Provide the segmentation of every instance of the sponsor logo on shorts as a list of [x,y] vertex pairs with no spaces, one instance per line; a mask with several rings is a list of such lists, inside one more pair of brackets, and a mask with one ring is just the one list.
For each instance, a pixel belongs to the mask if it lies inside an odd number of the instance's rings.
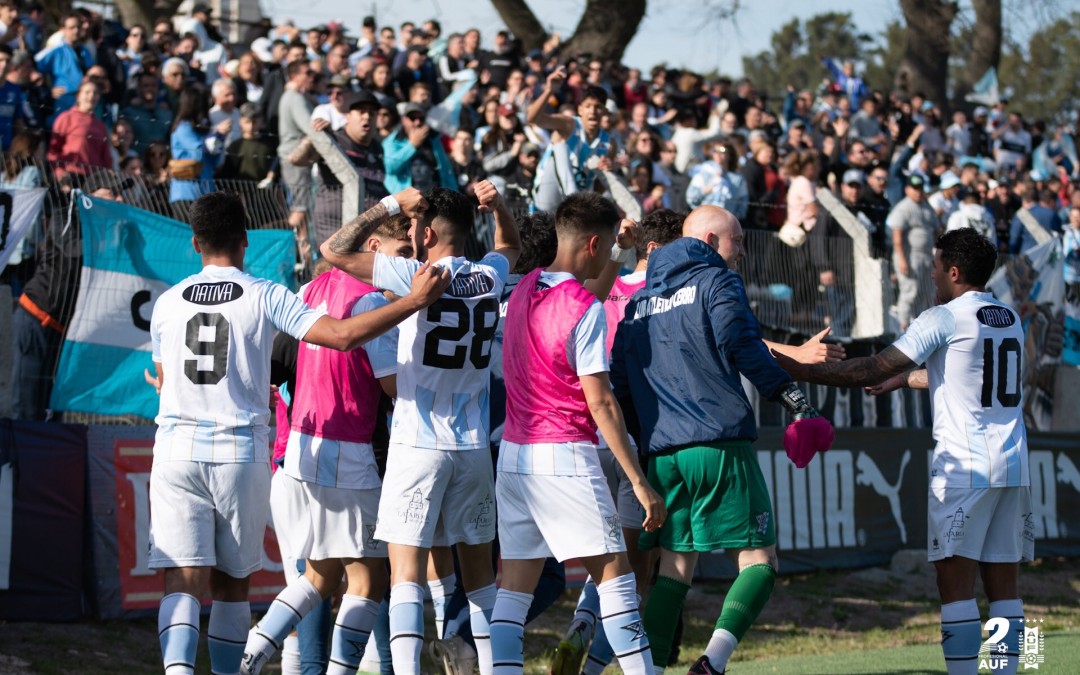
[[484,499],[477,504],[477,516],[471,522],[477,530],[489,529],[493,524],[492,506],[493,502],[489,493]]
[[427,511],[425,503],[428,499],[423,494],[419,488],[416,488],[410,497],[410,500],[406,507],[403,511],[399,512],[402,518],[402,523],[427,523]]
[[1035,524],[1032,515],[1030,512],[1022,515],[1024,521],[1023,532],[1024,540],[1034,542],[1035,538]]
[[962,508],[958,508],[954,515],[945,536],[947,542],[959,541],[965,537],[965,533],[964,529],[966,520],[971,516],[967,516]]

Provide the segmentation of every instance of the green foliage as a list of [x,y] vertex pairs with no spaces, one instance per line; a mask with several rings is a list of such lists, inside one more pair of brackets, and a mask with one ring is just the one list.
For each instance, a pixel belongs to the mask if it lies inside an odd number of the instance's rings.
[[905,28],[902,22],[898,20],[892,20],[877,37],[872,46],[866,50],[866,66],[862,76],[869,87],[876,90],[888,91],[893,88],[895,75],[903,58],[905,47]]
[[1071,117],[1080,106],[1080,90],[1076,87],[1080,78],[1080,12],[1073,12],[1033,32],[1027,47],[1009,41],[1004,47],[999,74],[999,82],[1002,88],[1012,88],[1014,92],[1009,108],[1021,111],[1025,118],[1064,121],[1071,121]]
[[828,12],[816,15],[803,22],[796,18],[781,26],[772,36],[769,49],[743,59],[744,74],[753,81],[756,88],[767,93],[772,98],[782,98],[789,83],[797,87],[814,86],[829,74],[820,59],[825,56],[840,60],[847,59],[862,60],[874,49],[874,37],[859,33],[849,12]]

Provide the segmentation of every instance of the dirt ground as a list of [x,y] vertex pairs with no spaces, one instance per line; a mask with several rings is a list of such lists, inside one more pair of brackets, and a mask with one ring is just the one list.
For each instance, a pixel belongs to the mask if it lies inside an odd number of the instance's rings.
[[[939,640],[937,595],[932,568],[925,561],[925,551],[899,552],[889,567],[780,577],[773,595],[754,628],[741,645],[734,660],[879,648],[906,644],[935,643]],[[129,621],[88,621],[66,624],[4,622],[0,627],[0,675],[160,673],[160,659],[155,618]],[[1044,618],[1046,631],[1080,631],[1080,559],[1039,560],[1022,571],[1021,586],[1026,616]],[[684,667],[700,654],[713,628],[729,583],[699,583],[688,597],[680,664]],[[577,593],[571,592],[527,629],[527,673],[547,673],[547,656],[557,643],[573,611]],[[200,673],[210,672],[204,639],[198,659]],[[279,672],[276,662],[263,672]],[[429,663],[423,672],[435,672]]]

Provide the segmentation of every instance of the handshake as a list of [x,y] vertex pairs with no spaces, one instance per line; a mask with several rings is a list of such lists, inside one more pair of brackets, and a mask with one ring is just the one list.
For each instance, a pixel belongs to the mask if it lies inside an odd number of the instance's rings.
[[779,401],[795,419],[787,428],[784,435],[784,446],[789,459],[800,469],[806,467],[817,453],[830,449],[834,439],[834,431],[830,422],[822,417],[808,402],[798,385],[792,382],[781,392]]

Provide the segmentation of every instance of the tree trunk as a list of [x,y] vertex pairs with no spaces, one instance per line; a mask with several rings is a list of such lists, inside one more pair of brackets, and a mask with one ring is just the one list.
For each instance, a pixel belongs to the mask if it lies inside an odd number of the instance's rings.
[[492,0],[492,4],[511,33],[520,40],[525,51],[541,48],[548,35],[544,27],[539,21],[525,0]]
[[[571,38],[563,42],[562,53],[566,56],[588,53],[600,59],[620,59],[629,43],[634,36],[645,14],[647,0],[588,0],[583,14]],[[493,5],[508,28],[521,42],[525,50],[541,47],[549,35],[525,0],[492,0]]]
[[954,96],[955,103],[962,107],[965,95],[971,92],[973,86],[985,73],[991,67],[997,68],[1000,62],[1003,36],[1002,13],[1002,0],[972,0],[976,18],[973,28],[966,66],[957,78]]
[[594,58],[620,60],[626,48],[635,35],[646,11],[646,0],[588,0],[584,13],[571,39],[563,45],[563,54],[567,56],[588,53]]
[[950,26],[958,11],[957,3],[941,0],[899,0],[906,23],[906,45],[903,59],[895,79],[895,86],[909,95],[920,92],[936,103],[945,103],[947,92],[948,60],[950,51]]
[[115,0],[115,4],[120,13],[123,25],[127,27],[139,24],[145,27],[149,33],[155,20],[159,17],[173,18],[172,17],[183,0]]

